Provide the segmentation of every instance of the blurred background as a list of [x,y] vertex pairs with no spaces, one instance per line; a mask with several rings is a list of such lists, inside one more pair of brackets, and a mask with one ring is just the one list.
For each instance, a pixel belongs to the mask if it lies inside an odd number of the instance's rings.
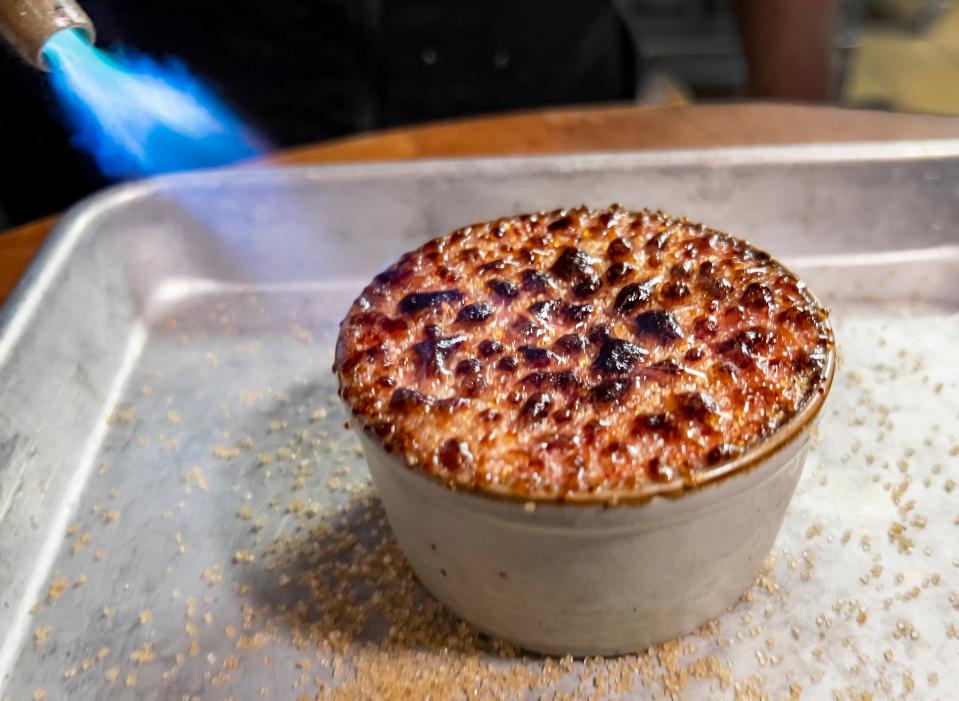
[[[439,2],[384,0],[248,0],[242,3],[207,0],[89,0],[82,3],[97,28],[99,46],[127,45],[156,56],[176,56],[210,85],[275,147],[288,147],[362,132],[441,119],[555,106],[609,103],[686,104],[762,99],[920,113],[959,114],[959,3],[947,0],[581,0],[543,2],[535,0]],[[89,157],[70,145],[70,133],[45,80],[11,53],[0,51],[0,229],[60,210],[109,183]]]

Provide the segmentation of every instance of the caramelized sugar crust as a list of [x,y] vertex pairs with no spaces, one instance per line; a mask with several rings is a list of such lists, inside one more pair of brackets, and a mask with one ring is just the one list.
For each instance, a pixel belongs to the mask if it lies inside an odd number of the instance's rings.
[[510,217],[464,227],[406,254],[365,288],[341,324],[335,363],[341,395],[364,428],[413,466],[455,488],[550,499],[590,495],[605,497],[641,493],[653,483],[695,483],[703,471],[734,458],[775,431],[823,389],[831,339],[826,314],[807,293],[802,283],[769,255],[736,238],[661,212],[630,212],[615,205],[605,210],[575,209]]

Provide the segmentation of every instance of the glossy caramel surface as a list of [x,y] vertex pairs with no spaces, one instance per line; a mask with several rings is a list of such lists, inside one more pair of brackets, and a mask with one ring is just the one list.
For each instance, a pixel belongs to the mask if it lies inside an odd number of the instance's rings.
[[335,361],[341,394],[365,429],[379,436],[385,448],[403,455],[408,463],[454,487],[559,499],[575,495],[633,493],[652,482],[696,482],[696,473],[736,458],[797,413],[822,386],[830,342],[825,312],[812,301],[801,282],[765,253],[733,237],[660,212],[631,212],[615,206],[605,210],[574,209],[505,218],[460,229],[405,255],[364,289],[341,326]]

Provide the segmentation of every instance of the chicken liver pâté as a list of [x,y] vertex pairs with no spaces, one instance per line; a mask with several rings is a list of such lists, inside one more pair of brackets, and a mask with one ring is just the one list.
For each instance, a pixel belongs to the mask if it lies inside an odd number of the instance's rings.
[[342,396],[365,431],[415,468],[455,488],[553,500],[589,495],[607,498],[642,492],[656,482],[695,484],[703,471],[733,459],[780,427],[822,390],[832,342],[825,311],[808,295],[803,284],[769,255],[729,235],[659,212],[626,210],[615,205],[602,211],[582,208],[510,217],[464,227],[406,254],[365,288],[342,323],[334,361]]

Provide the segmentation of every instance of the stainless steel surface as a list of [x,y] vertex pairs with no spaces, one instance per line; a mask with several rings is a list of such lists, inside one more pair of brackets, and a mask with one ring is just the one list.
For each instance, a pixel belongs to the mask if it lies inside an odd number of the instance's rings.
[[26,61],[41,69],[47,70],[42,54],[43,48],[49,38],[58,31],[69,28],[80,28],[92,43],[95,38],[94,27],[89,17],[75,0],[0,0],[0,36]]
[[[695,643],[746,683],[758,671],[776,699],[796,683],[817,699],[836,689],[869,689],[879,698],[904,692],[907,672],[921,698],[954,698],[959,690],[959,641],[950,633],[959,581],[955,497],[948,482],[959,468],[959,394],[954,360],[959,328],[959,142],[925,142],[878,146],[807,147],[400,164],[195,174],[124,186],[95,197],[69,213],[4,311],[0,328],[0,699],[123,698],[153,699],[292,697],[317,691],[312,677],[330,678],[330,649],[281,617],[270,621],[264,646],[245,651],[237,641],[260,629],[262,610],[307,601],[315,618],[327,604],[279,581],[265,547],[284,533],[284,544],[318,536],[297,524],[355,497],[343,485],[366,475],[354,441],[344,431],[329,366],[337,322],[366,279],[413,244],[467,222],[518,211],[581,203],[662,207],[740,234],[789,262],[834,310],[843,366],[820,430],[821,436],[774,551],[774,592],[761,587],[719,621],[720,637]],[[689,697],[732,696],[735,688],[689,682]],[[418,661],[424,669],[450,659],[428,649]],[[374,627],[363,633],[372,644],[386,634]],[[908,476],[902,503],[889,500]],[[410,651],[394,647],[389,653],[398,664]],[[513,657],[516,668],[543,663]],[[856,605],[869,613],[857,624]]]

